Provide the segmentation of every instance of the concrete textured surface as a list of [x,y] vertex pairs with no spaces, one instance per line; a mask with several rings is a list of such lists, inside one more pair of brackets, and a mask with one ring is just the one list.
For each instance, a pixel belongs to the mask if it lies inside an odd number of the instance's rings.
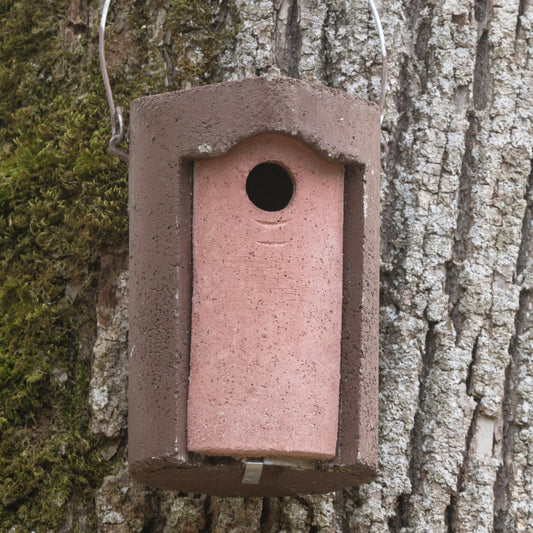
[[[244,141],[219,158],[195,161],[193,175],[193,288],[189,395],[187,417],[188,449],[204,455],[306,457],[318,459],[333,459],[336,453],[339,400],[343,256],[344,165],[328,162],[295,139],[277,134],[262,134]],[[293,182],[294,190],[290,203],[283,210],[267,211],[255,206],[246,193],[247,178],[254,168],[267,161],[283,165]],[[262,179],[273,181],[272,171]]]

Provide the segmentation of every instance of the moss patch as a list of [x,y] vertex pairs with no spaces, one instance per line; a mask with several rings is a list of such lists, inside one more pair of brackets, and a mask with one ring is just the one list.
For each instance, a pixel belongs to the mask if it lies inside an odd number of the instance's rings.
[[[71,13],[75,2],[38,0],[28,1],[0,0],[0,243],[0,487],[0,530],[56,531],[64,524],[66,513],[78,512],[86,517],[88,530],[94,530],[94,493],[112,467],[99,453],[105,443],[91,435],[88,401],[90,361],[79,348],[81,334],[94,328],[94,310],[100,251],[105,248],[123,247],[127,241],[127,167],[108,153],[109,124],[103,88],[96,58],[96,30],[89,27],[89,13]],[[110,15],[111,57],[121,59],[110,72],[118,103],[127,104],[133,97],[180,88],[186,83],[207,83],[216,79],[218,55],[231,43],[235,14],[229,2],[221,9],[217,1],[119,3]],[[143,24],[153,28],[158,6],[168,11],[158,39],[153,39],[149,48]],[[112,37],[121,9],[125,17],[127,38]],[[190,50],[197,50],[196,60],[189,54]]]

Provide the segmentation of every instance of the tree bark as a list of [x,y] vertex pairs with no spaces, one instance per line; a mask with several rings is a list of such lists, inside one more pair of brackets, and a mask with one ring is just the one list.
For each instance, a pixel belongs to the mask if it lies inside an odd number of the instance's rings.
[[[124,260],[125,243],[102,252],[90,384],[91,428],[103,458],[115,465],[99,486],[91,487],[97,531],[108,533],[229,532],[498,532],[533,531],[533,40],[533,1],[525,0],[382,0],[379,4],[389,55],[389,89],[384,123],[381,186],[381,261],[379,478],[373,483],[326,495],[263,499],[222,498],[166,492],[138,485],[128,477],[126,458],[127,403],[127,271]],[[188,28],[176,25],[175,15],[186,19],[194,3],[150,1],[141,7],[119,0],[111,7],[108,46],[112,75],[138,85],[136,96],[210,82],[262,75],[284,75],[334,87],[376,102],[379,98],[381,67],[378,36],[366,0],[235,0],[231,3],[202,2],[212,18]],[[99,18],[98,4],[71,0],[70,16],[87,19],[94,37]],[[65,504],[63,531],[87,531],[85,513]],[[208,62],[206,51],[216,26],[228,44]],[[62,37],[65,42],[74,39],[67,30]]]

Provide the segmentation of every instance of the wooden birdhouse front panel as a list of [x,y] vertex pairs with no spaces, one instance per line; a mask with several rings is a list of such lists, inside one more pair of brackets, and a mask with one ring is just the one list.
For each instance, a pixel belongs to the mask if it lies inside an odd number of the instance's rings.
[[189,392],[187,420],[187,446],[189,451],[203,454],[243,457],[275,456],[326,459],[335,457],[338,425],[343,281],[343,233],[344,165],[329,162],[295,138],[275,133],[266,133],[249,138],[218,158],[195,160],[193,174],[193,285]]

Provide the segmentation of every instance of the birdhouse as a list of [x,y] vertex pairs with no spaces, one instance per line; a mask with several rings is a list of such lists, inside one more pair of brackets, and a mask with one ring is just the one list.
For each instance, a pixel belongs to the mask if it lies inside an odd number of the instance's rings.
[[129,466],[134,479],[162,488],[222,495],[269,496],[330,491],[372,480],[377,466],[378,323],[380,120],[378,106],[340,91],[285,78],[254,78],[135,99],[130,110],[130,279]]

